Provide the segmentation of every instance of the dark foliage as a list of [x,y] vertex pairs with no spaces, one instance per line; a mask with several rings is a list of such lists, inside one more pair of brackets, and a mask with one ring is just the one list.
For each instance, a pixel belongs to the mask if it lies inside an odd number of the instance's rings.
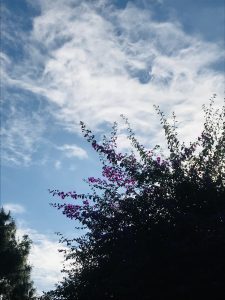
[[31,242],[28,236],[24,236],[20,243],[16,238],[16,226],[14,221],[10,215],[10,213],[6,213],[2,208],[0,211],[0,295],[2,296],[2,300],[26,300],[36,299],[34,295],[36,290],[33,287],[33,283],[30,279],[31,268],[27,262],[27,258],[29,253]]
[[115,123],[110,139],[104,138],[101,144],[96,141],[94,135],[81,123],[82,131],[86,139],[99,154],[103,167],[103,178],[87,178],[93,193],[85,195],[74,192],[65,193],[55,190],[50,192],[63,198],[73,198],[71,204],[52,204],[62,211],[67,217],[79,220],[88,231],[85,235],[72,241],[65,239],[70,249],[64,256],[72,263],[72,269],[68,270],[64,281],[57,286],[56,290],[49,293],[46,299],[96,300],[111,299],[119,300],[176,299],[223,299],[225,295],[225,107],[220,110],[214,109],[214,97],[208,108],[204,106],[205,118],[204,129],[199,137],[188,146],[179,142],[177,137],[176,118],[171,125],[157,106],[156,109],[161,119],[168,145],[169,155],[163,156],[158,145],[152,150],[147,150],[137,141],[128,121],[124,118],[128,127],[128,137],[131,141],[137,154],[121,154],[116,150],[117,127]]

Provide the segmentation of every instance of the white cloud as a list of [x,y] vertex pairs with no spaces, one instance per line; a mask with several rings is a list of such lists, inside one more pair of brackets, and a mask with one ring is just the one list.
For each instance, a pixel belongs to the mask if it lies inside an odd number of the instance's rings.
[[57,160],[56,162],[55,160],[54,166],[56,170],[62,169],[61,168],[61,161]]
[[[148,143],[158,142],[158,119],[154,117],[153,104],[159,104],[164,111],[169,112],[173,110],[177,111],[178,119],[184,122],[191,118],[189,129],[183,131],[191,134],[190,138],[200,130],[199,126],[202,116],[199,112],[202,104],[207,102],[213,92],[223,96],[224,82],[222,71],[215,70],[211,66],[222,60],[223,50],[220,46],[202,40],[183,31],[179,23],[175,21],[161,22],[154,21],[151,16],[151,11],[141,9],[130,3],[123,9],[117,9],[105,1],[39,1],[41,14],[33,19],[33,29],[29,37],[27,48],[29,52],[27,60],[21,65],[16,65],[16,75],[11,83],[24,89],[28,89],[37,95],[45,96],[50,103],[54,103],[58,109],[54,111],[54,116],[63,123],[67,130],[71,130],[77,133],[79,129],[78,122],[83,119],[92,129],[96,130],[107,122],[117,121],[121,112],[127,116],[140,137]],[[87,154],[78,148],[66,145],[67,156],[84,158]],[[38,48],[45,49],[46,56],[39,53]],[[25,161],[30,161],[30,152],[28,152]],[[29,148],[29,143],[24,143],[24,147]],[[190,108],[187,114],[186,107]],[[219,97],[219,102],[224,101]]]
[[3,205],[4,209],[4,210],[9,211],[14,214],[21,214],[25,212],[26,211],[24,207],[25,206],[19,205],[21,204],[11,203],[6,203]]
[[[61,280],[62,280],[63,276],[61,272],[62,268],[63,268],[64,258],[63,254],[58,251],[58,249],[66,249],[64,245],[60,244],[56,239],[49,235],[40,233],[36,230],[29,228],[25,221],[17,218],[17,229],[16,233],[18,238],[21,239],[24,235],[28,235],[32,242],[29,258],[29,262],[32,266],[31,279],[34,281],[34,285],[40,295],[43,291],[47,291],[54,288],[55,284]],[[7,203],[3,205],[3,206],[6,211],[9,211],[14,214],[21,214],[27,211],[22,205],[14,203]]]
[[28,227],[20,224],[18,227],[17,234],[19,238],[26,234],[30,237],[33,243],[31,249],[29,257],[29,261],[32,266],[32,280],[34,281],[34,285],[37,289],[37,291],[40,295],[43,291],[47,291],[54,288],[55,284],[61,280],[62,280],[63,276],[61,272],[63,266],[64,258],[62,253],[58,252],[58,249],[67,249],[60,244],[54,239],[48,235],[39,233],[39,232]]
[[57,147],[60,150],[64,152],[65,156],[69,157],[67,158],[71,158],[75,157],[81,159],[89,158],[88,157],[87,152],[83,149],[82,148],[77,146],[78,145],[70,144],[64,144],[63,146]]

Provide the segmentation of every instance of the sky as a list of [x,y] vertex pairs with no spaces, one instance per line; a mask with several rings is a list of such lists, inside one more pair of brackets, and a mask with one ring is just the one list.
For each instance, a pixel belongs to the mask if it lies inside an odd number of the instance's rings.
[[33,241],[30,259],[33,268],[32,277],[39,292],[53,288],[55,283],[63,277],[60,272],[63,258],[57,249],[62,247],[55,232],[60,232],[66,236],[76,236],[81,233],[75,230],[76,223],[66,218],[48,204],[57,200],[49,196],[48,189],[87,191],[87,187],[83,179],[100,175],[101,165],[96,154],[82,136],[79,123],[83,120],[99,139],[109,132],[114,121],[119,122],[119,151],[128,151],[130,146],[127,140],[124,125],[120,115],[124,114],[129,120],[140,141],[148,148],[164,143],[163,136],[158,117],[152,105],[159,105],[169,119],[174,110],[177,116],[180,137],[187,142],[198,136],[202,127],[203,114],[201,108],[213,94],[217,94],[216,105],[222,106],[224,94],[224,25],[225,21],[223,0],[96,0],[20,0],[14,1],[2,0],[1,13],[1,109],[1,201],[6,210],[10,210],[17,223],[19,236],[28,233]]

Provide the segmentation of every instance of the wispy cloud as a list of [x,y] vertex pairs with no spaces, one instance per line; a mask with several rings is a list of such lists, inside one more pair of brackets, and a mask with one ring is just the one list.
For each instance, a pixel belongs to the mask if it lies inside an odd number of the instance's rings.
[[26,211],[24,206],[21,205],[16,203],[5,203],[3,207],[4,207],[4,210],[9,211],[14,214],[21,214],[25,212]]
[[43,123],[40,116],[35,113],[30,113],[30,115],[26,115],[24,112],[19,112],[13,104],[9,109],[7,116],[3,124],[1,133],[2,135],[2,144],[1,148],[2,152],[2,158],[6,164],[13,163],[17,165],[23,164],[24,165],[29,165],[32,160],[32,155],[37,151],[41,138],[43,131]]
[[88,157],[87,152],[82,148],[76,145],[72,144],[65,144],[56,148],[62,151],[66,157],[71,158],[75,157],[81,159],[89,158]]
[[[33,18],[33,27],[28,36],[26,50],[27,56],[22,64],[18,63],[7,72],[8,81],[13,80],[13,84],[23,89],[28,90],[37,95],[46,97],[50,103],[55,105],[54,116],[66,129],[78,133],[78,121],[82,120],[94,129],[98,129],[107,122],[119,121],[119,116],[122,112],[128,117],[142,139],[149,143],[149,136],[154,137],[153,141],[158,139],[158,124],[155,120],[154,116],[153,104],[159,104],[165,112],[177,111],[178,117],[185,125],[187,120],[192,120],[186,129],[183,125],[185,135],[190,133],[190,139],[199,129],[199,123],[201,119],[200,108],[214,92],[222,96],[224,87],[223,73],[214,66],[223,60],[223,50],[220,46],[205,41],[195,36],[187,35],[176,20],[165,22],[156,22],[152,17],[151,10],[144,10],[130,3],[123,9],[118,9],[106,1],[50,1],[39,1],[40,15]],[[71,156],[84,157],[85,153],[72,147],[63,149]],[[15,155],[14,160],[19,155],[12,143],[7,143],[14,149]],[[23,160],[30,161],[29,151]],[[29,149],[30,144],[25,142],[24,147]],[[27,132],[25,136],[32,137]],[[11,131],[11,137],[15,132]]]

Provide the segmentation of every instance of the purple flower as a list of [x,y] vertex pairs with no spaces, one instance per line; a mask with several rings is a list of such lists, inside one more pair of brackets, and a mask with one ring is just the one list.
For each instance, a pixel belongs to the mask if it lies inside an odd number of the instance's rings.
[[89,205],[89,201],[88,200],[84,200],[83,203],[84,205],[88,206]]

